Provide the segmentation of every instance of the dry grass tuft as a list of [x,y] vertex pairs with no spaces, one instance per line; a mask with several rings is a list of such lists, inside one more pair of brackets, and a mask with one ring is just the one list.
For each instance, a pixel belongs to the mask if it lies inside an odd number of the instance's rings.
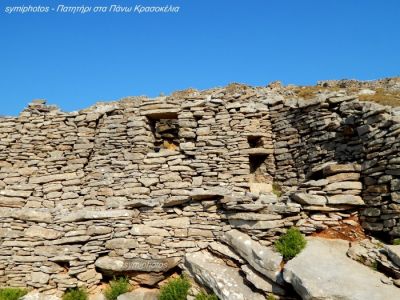
[[371,95],[360,95],[359,97],[360,101],[369,101],[378,103],[383,105],[387,105],[395,107],[396,106],[400,106],[400,92],[389,92],[382,88],[380,88],[375,90],[377,94]]

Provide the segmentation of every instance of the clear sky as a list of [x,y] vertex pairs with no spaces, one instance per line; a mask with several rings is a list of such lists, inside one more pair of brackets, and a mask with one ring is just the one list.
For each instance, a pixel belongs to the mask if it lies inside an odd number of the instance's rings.
[[[396,0],[274,0],[66,0],[0,0],[0,115],[17,115],[32,99],[41,98],[68,111],[84,108],[98,101],[113,100],[132,95],[144,95],[155,96],[190,87],[202,89],[225,85],[231,82],[239,82],[255,85],[266,85],[269,81],[280,80],[287,84],[314,84],[317,80],[330,79],[353,78],[366,80],[400,75],[400,1]],[[120,4],[125,6],[170,4],[181,7],[178,14],[56,14],[5,14],[5,7],[24,4],[29,5],[96,5]]]

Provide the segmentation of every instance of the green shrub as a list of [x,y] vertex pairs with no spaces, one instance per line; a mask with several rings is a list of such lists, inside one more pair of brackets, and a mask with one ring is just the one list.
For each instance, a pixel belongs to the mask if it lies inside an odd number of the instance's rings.
[[282,254],[285,261],[289,260],[296,256],[305,247],[306,243],[306,241],[304,237],[299,230],[295,228],[291,228],[275,242],[275,247],[278,252]]
[[71,289],[66,291],[62,297],[62,300],[88,300],[88,295],[85,289],[77,288],[75,289]]
[[377,261],[373,261],[370,267],[372,267],[370,268],[376,271],[378,270],[378,262]]
[[17,300],[27,294],[27,290],[26,289],[18,288],[1,288],[0,291],[0,300]]
[[218,300],[218,297],[214,294],[209,294],[202,292],[200,292],[200,293],[196,295],[195,300]]
[[116,300],[119,295],[129,292],[131,289],[131,285],[130,287],[129,280],[125,277],[120,277],[120,278],[110,281],[109,286],[105,289],[104,294],[107,300]]
[[393,245],[400,245],[400,238],[397,238],[393,240]]
[[168,281],[165,285],[161,287],[159,296],[159,300],[186,300],[187,296],[189,290],[191,285],[188,279],[184,277],[181,276]]

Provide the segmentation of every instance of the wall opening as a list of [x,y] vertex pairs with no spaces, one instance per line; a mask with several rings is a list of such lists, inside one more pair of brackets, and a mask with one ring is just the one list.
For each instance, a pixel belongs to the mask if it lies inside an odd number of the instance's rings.
[[251,149],[252,148],[262,148],[264,145],[263,141],[262,136],[257,136],[253,135],[255,136],[249,136],[247,137],[248,143]]
[[179,150],[179,126],[177,118],[170,118],[166,119],[152,119],[151,122],[152,133],[153,133],[155,139],[154,146],[154,152],[158,152],[164,149],[167,150]]
[[267,172],[266,167],[266,161],[268,157],[267,155],[249,155],[249,159],[250,171],[251,174],[260,175],[265,174],[263,173]]

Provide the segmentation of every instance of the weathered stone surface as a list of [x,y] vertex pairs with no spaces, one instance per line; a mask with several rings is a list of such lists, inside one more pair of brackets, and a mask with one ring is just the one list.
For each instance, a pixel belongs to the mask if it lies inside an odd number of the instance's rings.
[[52,223],[53,219],[51,214],[49,212],[41,210],[26,209],[22,209],[20,210],[16,210],[14,211],[12,216],[17,219],[24,220],[22,221],[27,221],[43,223]]
[[186,228],[188,227],[190,223],[190,219],[187,217],[182,217],[178,218],[168,219],[161,220],[157,220],[146,222],[144,224],[150,227],[163,227],[182,228]]
[[29,183],[36,184],[40,184],[57,181],[64,181],[69,180],[78,179],[82,176],[79,176],[75,173],[65,173],[63,174],[46,175],[44,176],[32,177],[29,179]]
[[341,204],[356,205],[364,205],[364,202],[360,196],[349,195],[345,195],[341,194],[340,195],[336,195],[327,197],[328,201],[328,204],[337,205]]
[[6,197],[0,196],[0,207],[4,207],[19,208],[24,206],[26,202],[26,199],[15,197]]
[[159,291],[157,290],[138,288],[140,289],[135,289],[134,291],[127,293],[118,296],[117,300],[158,300]]
[[270,193],[272,190],[272,184],[268,183],[249,183],[250,192],[256,195],[259,195],[263,193]]
[[90,238],[90,236],[86,235],[82,235],[84,236],[77,236],[67,237],[61,238],[53,241],[51,242],[55,245],[68,244],[80,243],[84,243],[87,242]]
[[1,196],[10,197],[16,197],[25,198],[29,197],[32,193],[32,191],[16,190],[9,190],[5,189],[7,190],[1,190],[0,193]]
[[400,296],[400,290],[390,285],[387,285],[381,282],[382,274],[375,271],[347,257],[346,255],[349,245],[347,241],[337,240],[326,240],[318,238],[310,238],[305,249],[297,256],[286,264],[284,270],[284,279],[293,286],[303,299],[320,299],[355,300],[374,299],[379,300],[394,299]]
[[282,261],[282,256],[278,253],[274,251],[270,248],[268,248],[251,239],[248,235],[241,232],[237,230],[232,230],[225,233],[223,240],[225,242],[236,252],[244,259],[255,269],[262,274],[266,276],[270,279],[276,282],[281,282],[280,272],[281,268],[280,265]]
[[232,259],[240,263],[244,263],[243,259],[239,256],[227,246],[218,242],[213,242],[209,244],[208,248],[209,248],[211,252],[216,253],[219,255],[223,255],[224,256]]
[[138,258],[134,259],[126,259],[119,257],[113,257],[105,256],[97,259],[95,263],[96,267],[105,272],[118,272],[127,273],[135,271],[146,272],[166,272],[171,269],[178,265],[180,258],[156,259],[142,259]]
[[50,277],[48,274],[41,272],[32,272],[31,275],[31,281],[35,283],[44,284],[45,284],[49,281]]
[[360,177],[360,173],[340,173],[335,175],[329,176],[325,179],[330,183],[338,182],[343,181],[359,181]]
[[400,245],[389,245],[385,247],[387,248],[386,249],[390,258],[396,265],[400,267]]
[[99,273],[97,273],[95,269],[90,269],[77,275],[78,279],[83,281],[87,281],[92,279],[94,278],[101,279],[102,277],[103,276]]
[[263,300],[265,297],[253,291],[243,283],[243,279],[239,274],[238,270],[234,268],[226,266],[224,262],[217,259],[207,252],[196,252],[186,254],[184,262],[184,266],[193,277],[201,284],[209,288],[222,300]]
[[139,212],[135,210],[112,210],[96,211],[92,211],[84,210],[82,211],[74,212],[66,216],[62,216],[59,221],[62,222],[74,222],[88,220],[104,219],[115,218],[130,218],[138,216]]
[[28,237],[33,237],[51,240],[56,239],[61,236],[61,233],[58,231],[50,229],[47,229],[43,227],[34,225],[28,228],[24,231],[24,235]]
[[284,223],[280,220],[268,221],[257,221],[247,220],[231,219],[230,218],[229,223],[233,228],[249,229],[258,230],[262,230],[276,228],[284,227]]
[[286,293],[284,289],[284,288],[270,280],[269,280],[262,276],[253,269],[248,265],[243,265],[242,264],[241,269],[246,275],[246,279],[253,285],[258,289],[263,291],[265,292],[272,293],[278,295],[285,295]]
[[139,225],[133,225],[131,230],[131,234],[133,235],[144,236],[149,236],[153,235],[158,236],[170,236],[170,235],[168,231],[164,229],[151,227],[152,226],[143,225],[137,224]]
[[357,164],[329,164],[331,165],[327,165],[323,170],[324,174],[329,175],[331,175],[339,173],[343,173],[350,172],[348,173],[356,172],[360,172],[361,170],[361,166]]
[[61,300],[61,298],[54,295],[48,295],[41,293],[40,293],[37,291],[32,291],[28,293],[28,294],[21,298],[21,300]]
[[250,213],[238,212],[236,213],[231,213],[227,214],[227,218],[230,220],[244,220],[257,221],[261,221],[278,220],[282,218],[283,217],[277,214],[270,214],[254,213]]
[[312,205],[324,205],[327,203],[327,199],[325,196],[317,195],[306,193],[296,193],[292,195],[292,199],[297,202],[301,204]]
[[326,191],[341,190],[360,190],[362,189],[362,185],[361,182],[353,181],[343,181],[341,182],[336,182],[328,184],[325,188]]
[[120,238],[116,238],[114,239],[109,240],[105,243],[105,247],[109,249],[133,249],[138,247],[138,243],[137,240],[133,239]]

